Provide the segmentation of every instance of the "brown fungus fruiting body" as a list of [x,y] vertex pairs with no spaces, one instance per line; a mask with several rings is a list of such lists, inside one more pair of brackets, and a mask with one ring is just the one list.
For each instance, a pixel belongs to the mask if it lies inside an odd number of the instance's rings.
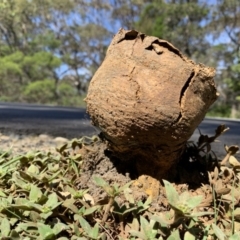
[[108,49],[105,59],[91,80],[86,100],[87,104],[87,109],[93,124],[101,130],[102,134],[109,143],[109,149],[127,158],[134,158],[140,172],[150,168],[158,174],[166,173],[181,155],[187,141],[204,117],[209,107],[217,98],[217,93],[213,78],[215,74],[215,69],[197,64],[183,56],[180,51],[167,41],[146,35],[137,31],[120,29],[113,39]]

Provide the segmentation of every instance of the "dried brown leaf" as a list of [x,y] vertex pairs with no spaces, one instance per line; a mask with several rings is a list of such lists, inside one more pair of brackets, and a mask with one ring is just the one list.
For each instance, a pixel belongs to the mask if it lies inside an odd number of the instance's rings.
[[228,126],[227,128],[226,125],[222,124],[224,125],[219,125],[215,131],[215,136],[217,137],[229,130]]
[[202,201],[201,204],[198,205],[198,207],[206,207],[211,206],[212,200],[213,202],[213,197],[210,195]]
[[214,181],[217,181],[219,175],[219,171],[217,167],[215,167],[214,170]]
[[229,163],[234,167],[240,167],[240,163],[239,162],[235,157],[231,155],[229,158]]
[[221,188],[215,189],[216,193],[220,196],[225,195],[231,192],[231,189],[224,187],[225,188]]
[[227,148],[227,153],[231,154],[232,155],[236,154],[238,152],[239,148],[237,145],[233,145]]

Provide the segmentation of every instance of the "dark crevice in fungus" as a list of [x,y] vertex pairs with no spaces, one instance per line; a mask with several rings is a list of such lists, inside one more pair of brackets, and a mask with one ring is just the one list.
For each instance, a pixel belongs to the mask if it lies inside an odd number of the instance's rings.
[[153,46],[151,45],[147,47],[144,49],[151,51],[153,50]]
[[179,102],[181,108],[182,99],[191,82],[193,78],[195,75],[195,70],[193,70],[190,75],[186,82],[182,88],[180,93],[180,97]]
[[177,118],[174,122],[173,124],[175,124],[179,122],[180,122],[180,121],[182,117],[182,113],[181,110]]
[[177,55],[185,61],[185,58],[184,57],[179,50],[170,44],[166,41],[158,39],[154,41],[153,41],[151,45],[145,48],[147,50],[153,51],[151,50],[153,50],[159,55],[163,53],[163,51],[158,51],[156,47],[156,45],[160,45],[159,46],[169,50],[171,52],[172,52]]
[[[125,40],[133,40],[135,39],[140,35],[141,38],[142,39],[144,39],[145,36],[146,35],[142,34],[139,34],[137,31],[133,30],[126,32],[124,36],[125,37],[123,37],[116,42],[119,43]],[[142,35],[144,35],[144,36],[141,36]]]
[[136,86],[136,90],[135,95],[136,93],[136,99],[139,99],[139,96],[138,95],[140,90],[140,86],[138,82],[134,79],[134,74],[135,66],[134,66],[130,74],[129,82],[130,81],[132,81],[135,86]]
[[168,49],[170,51],[174,53],[180,57],[183,58],[183,56],[178,49],[172,46],[172,45],[165,41],[161,41],[157,40],[153,42],[156,43],[157,43],[161,46]]
[[182,99],[191,82],[195,75],[195,71],[193,70],[190,75],[186,82],[181,90],[180,95],[179,102],[180,110],[179,114],[177,118],[173,123],[174,124],[175,124],[181,121],[182,115]]

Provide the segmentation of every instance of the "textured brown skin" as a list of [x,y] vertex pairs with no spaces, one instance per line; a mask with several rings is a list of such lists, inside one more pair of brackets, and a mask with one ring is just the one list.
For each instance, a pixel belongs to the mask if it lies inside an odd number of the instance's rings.
[[113,39],[109,47],[104,61],[91,80],[86,100],[87,104],[87,110],[92,120],[93,125],[97,126],[108,141],[111,149],[125,157],[139,159],[138,166],[140,172],[145,172],[146,168],[151,168],[151,164],[157,164],[157,169],[152,169],[153,173],[157,170],[157,174],[165,173],[179,158],[184,149],[186,142],[204,117],[209,107],[217,98],[217,93],[213,78],[215,74],[214,69],[200,64],[196,64],[182,55],[180,51],[167,41],[143,34],[134,30],[126,30],[120,29]]

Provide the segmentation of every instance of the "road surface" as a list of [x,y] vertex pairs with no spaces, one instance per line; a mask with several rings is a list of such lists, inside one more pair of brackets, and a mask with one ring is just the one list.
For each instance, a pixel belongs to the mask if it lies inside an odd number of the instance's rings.
[[[12,132],[20,134],[40,134],[45,133],[54,136],[58,136],[70,138],[80,137],[84,135],[91,135],[98,134],[98,132],[90,123],[89,118],[86,113],[84,108],[76,108],[54,107],[37,105],[8,103],[0,103],[0,133],[7,133]],[[219,119],[207,118],[199,125],[199,128],[203,134],[207,134],[212,135],[219,124],[224,124],[231,129],[219,138],[220,142],[214,144],[213,149],[222,156],[224,155],[224,144],[231,145],[240,145],[240,120]],[[196,140],[199,135],[196,129],[191,139]]]
[[6,133],[9,132],[15,132],[21,134],[23,133],[28,134],[46,134],[70,138],[79,137],[85,135],[90,135],[97,134],[97,132],[91,124],[84,108],[76,108],[54,107],[38,105],[5,103],[0,103],[0,132]]

